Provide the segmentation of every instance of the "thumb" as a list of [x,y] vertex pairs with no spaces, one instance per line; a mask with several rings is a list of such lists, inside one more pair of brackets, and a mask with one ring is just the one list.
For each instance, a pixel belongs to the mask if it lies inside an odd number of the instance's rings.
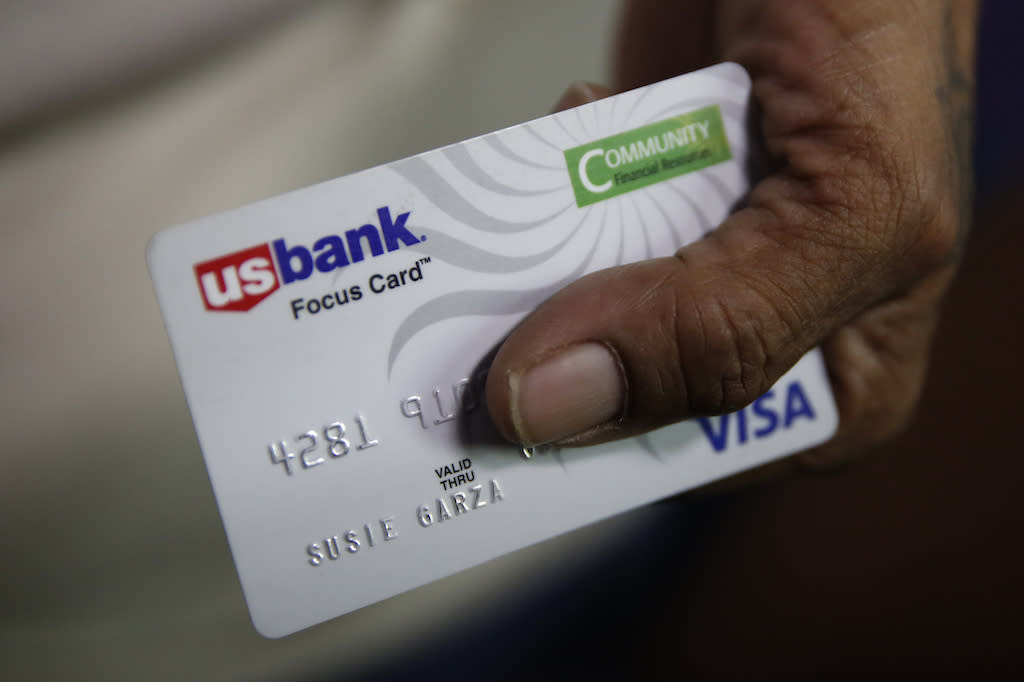
[[861,232],[838,229],[805,201],[788,201],[755,191],[750,206],[734,214],[713,233],[667,257],[600,271],[584,277],[547,300],[517,326],[496,354],[487,382],[487,400],[493,420],[505,437],[529,446],[545,443],[589,444],[631,436],[689,417],[724,413],[739,409],[765,392],[805,353],[852,314],[893,287],[895,276],[883,261],[863,257],[864,246],[853,243]]
[[705,239],[675,256],[600,271],[577,281],[541,305],[517,327],[500,348],[489,373],[486,398],[494,421],[505,437],[529,446],[545,443],[586,444],[628,436],[688,417],[737,409],[762,393],[811,342],[795,325],[789,325],[776,308],[737,277],[723,261],[721,243],[710,248]]
[[[684,418],[736,410],[765,392],[820,337],[820,325],[803,323],[817,319],[812,311],[825,309],[824,301],[796,303],[782,277],[750,261],[770,261],[767,244],[742,246],[733,242],[753,241],[743,234],[732,240],[720,237],[721,231],[669,257],[599,271],[572,284],[541,305],[517,327],[501,347],[488,374],[487,400],[493,420],[505,437],[529,446],[545,443],[588,444],[637,434]],[[730,261],[729,252],[740,249],[739,257]],[[760,268],[760,282],[748,275]]]

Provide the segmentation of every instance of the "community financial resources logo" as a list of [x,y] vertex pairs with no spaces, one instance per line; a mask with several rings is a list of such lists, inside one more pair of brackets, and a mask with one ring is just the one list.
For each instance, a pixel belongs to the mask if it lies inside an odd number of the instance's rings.
[[705,168],[732,158],[719,107],[715,105],[647,125],[567,150],[564,154],[578,207],[582,207]]

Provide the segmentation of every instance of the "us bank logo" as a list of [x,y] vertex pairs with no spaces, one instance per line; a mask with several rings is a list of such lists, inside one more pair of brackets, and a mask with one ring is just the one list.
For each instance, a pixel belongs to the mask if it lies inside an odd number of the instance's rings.
[[715,105],[638,128],[567,150],[564,154],[578,207],[582,207],[732,159],[719,108]]
[[281,238],[196,264],[192,267],[205,310],[213,312],[247,312],[283,286],[307,279],[315,274],[328,273],[371,258],[375,258],[405,247],[418,245],[424,238],[413,234],[406,225],[410,212],[406,211],[393,216],[390,207],[384,206],[376,210],[377,221],[337,234],[325,235],[310,245],[290,244]]

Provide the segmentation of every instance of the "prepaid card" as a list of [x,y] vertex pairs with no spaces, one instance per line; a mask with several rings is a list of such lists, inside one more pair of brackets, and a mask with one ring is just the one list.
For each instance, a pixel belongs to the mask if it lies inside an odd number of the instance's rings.
[[730,416],[689,421],[631,440],[583,449],[544,449],[529,457],[496,436],[481,399],[488,354],[523,316],[552,293],[590,271],[670,253],[717,226],[747,191],[749,78],[739,66],[724,64],[164,231],[149,246],[150,269],[248,606],[257,630],[268,637],[282,636],[602,518],[822,442],[835,431],[836,413],[820,356],[812,352],[755,404]]

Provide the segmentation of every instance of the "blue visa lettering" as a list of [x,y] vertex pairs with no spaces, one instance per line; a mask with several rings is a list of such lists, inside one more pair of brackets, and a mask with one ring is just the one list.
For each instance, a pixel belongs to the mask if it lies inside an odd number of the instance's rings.
[[811,403],[799,382],[793,382],[786,387],[785,402],[781,407],[776,405],[776,390],[770,390],[757,399],[749,406],[739,411],[717,417],[706,418],[702,417],[697,419],[702,431],[716,453],[721,453],[729,447],[730,435],[734,436],[737,445],[745,444],[751,439],[761,439],[769,436],[781,427],[788,430],[799,418],[814,420],[816,415]]

